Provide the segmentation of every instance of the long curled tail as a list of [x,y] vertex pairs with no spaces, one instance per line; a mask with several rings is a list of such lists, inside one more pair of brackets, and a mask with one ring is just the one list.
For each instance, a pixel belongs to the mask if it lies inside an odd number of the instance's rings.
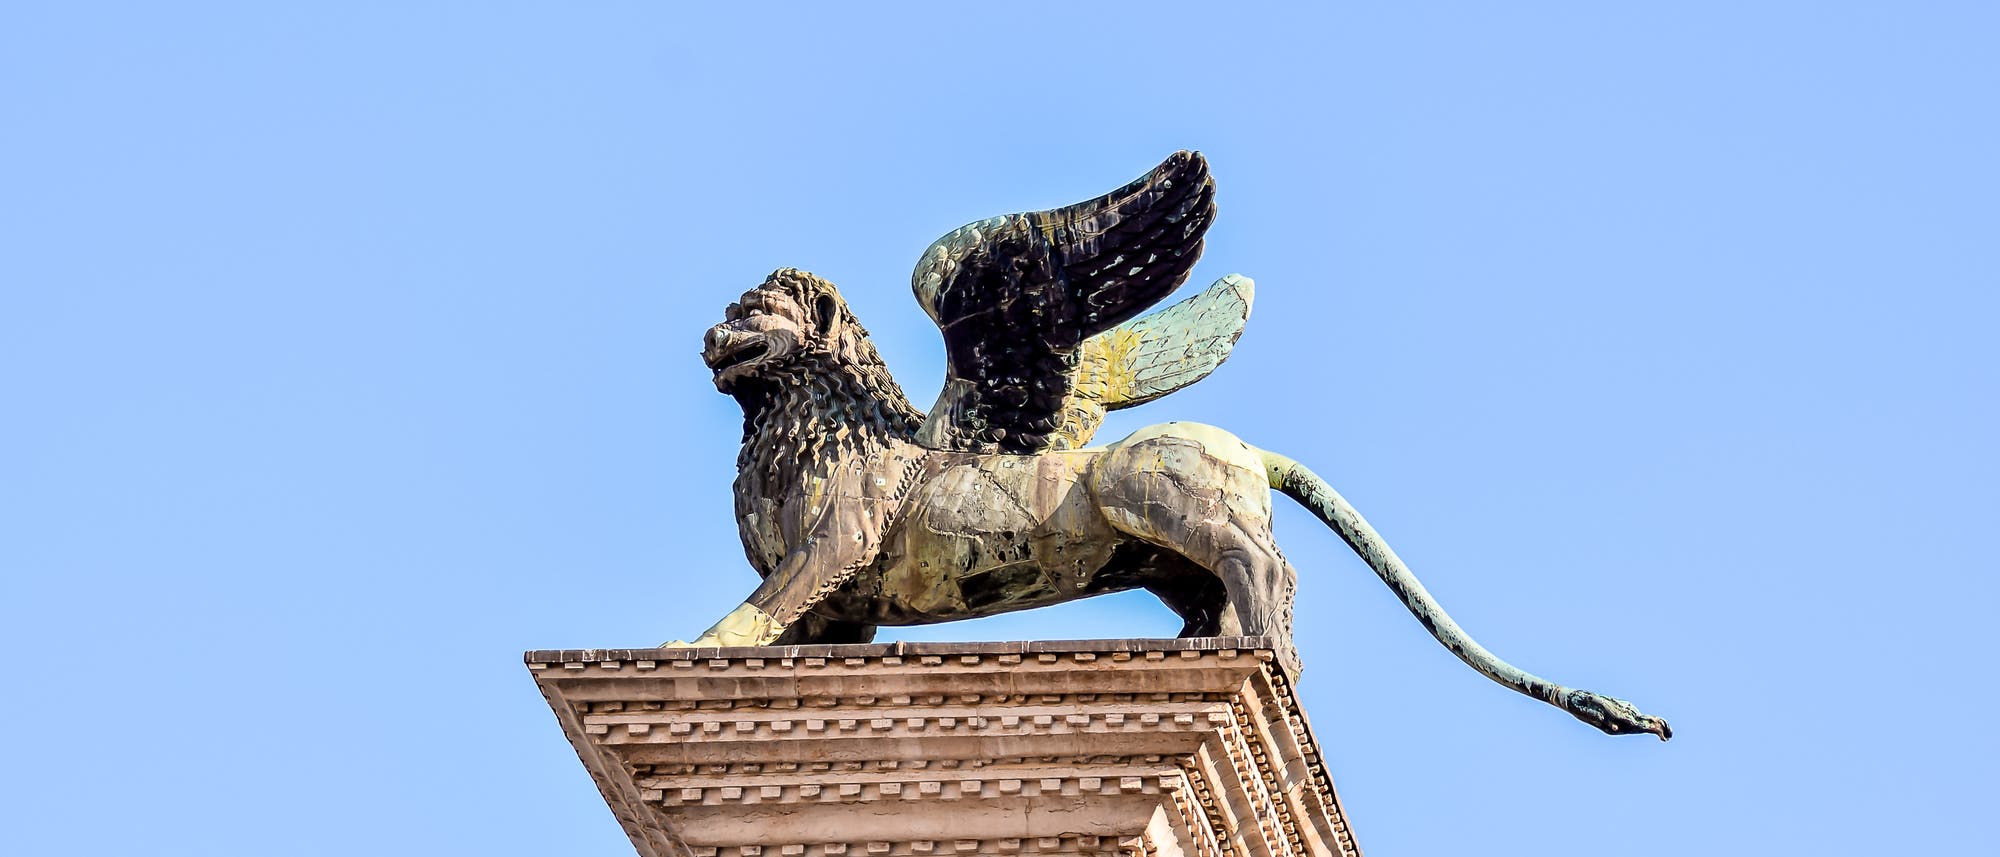
[[1271,486],[1304,505],[1332,528],[1369,565],[1434,637],[1457,657],[1488,678],[1524,694],[1556,706],[1610,735],[1649,733],[1667,741],[1673,733],[1664,719],[1643,714],[1625,701],[1553,683],[1512,666],[1482,646],[1456,624],[1366,520],[1325,481],[1293,459],[1261,450]]

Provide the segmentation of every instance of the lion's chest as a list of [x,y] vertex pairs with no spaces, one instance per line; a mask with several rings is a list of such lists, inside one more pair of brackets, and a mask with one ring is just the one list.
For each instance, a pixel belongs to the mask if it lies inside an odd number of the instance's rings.
[[802,460],[775,473],[739,475],[736,497],[739,532],[749,558],[761,575],[770,575],[792,550],[816,547],[833,550],[855,550],[846,544],[875,545],[892,519],[908,474],[922,462],[908,450],[891,449],[828,460]]

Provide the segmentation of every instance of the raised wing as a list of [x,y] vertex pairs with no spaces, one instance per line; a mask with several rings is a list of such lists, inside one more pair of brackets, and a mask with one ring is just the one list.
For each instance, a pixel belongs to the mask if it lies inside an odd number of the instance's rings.
[[963,226],[932,243],[920,260],[911,280],[916,296],[944,334],[948,363],[945,386],[916,439],[930,448],[982,452],[1029,453],[1051,448],[1076,382],[1080,350],[1087,339],[1127,321],[1180,286],[1201,253],[1203,235],[1214,217],[1213,190],[1205,158],[1182,150],[1139,179],[1101,198],[1049,211],[1001,216]]
[[1050,449],[1079,448],[1089,443],[1107,412],[1143,404],[1201,380],[1226,360],[1242,332],[1254,300],[1254,283],[1250,278],[1231,273],[1202,292],[1161,311],[1128,322],[1087,339],[1082,346],[1071,397],[1066,401],[1061,421],[1050,437]]

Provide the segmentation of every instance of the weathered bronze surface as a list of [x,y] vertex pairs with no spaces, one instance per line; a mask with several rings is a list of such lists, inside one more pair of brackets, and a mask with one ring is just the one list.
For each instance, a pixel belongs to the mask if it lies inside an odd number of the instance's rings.
[[915,295],[943,333],[949,363],[944,391],[927,415],[910,404],[834,285],[803,271],[781,269],[743,296],[707,334],[703,355],[720,390],[738,399],[746,416],[735,493],[741,540],[764,582],[731,614],[685,647],[866,642],[878,625],[925,624],[984,616],[1140,587],[1152,592],[1184,619],[1183,636],[1269,636],[1278,640],[1289,669],[1299,668],[1290,635],[1295,574],[1271,537],[1273,488],[1310,508],[1360,554],[1434,636],[1463,661],[1499,683],[1564,709],[1607,733],[1671,735],[1668,725],[1623,701],[1555,684],[1514,668],[1477,644],[1455,624],[1365,520],[1321,478],[1285,456],[1252,447],[1222,429],[1186,422],[1151,426],[1106,447],[1085,447],[1107,410],[1138,405],[1201,379],[1225,359],[1250,311],[1252,281],[1227,275],[1200,295],[1144,319],[1134,317],[1182,285],[1194,265],[1215,212],[1207,162],[1197,153],[1179,152],[1135,182],[1095,200],[1055,210],[990,218],[957,229],[930,245],[912,276]]

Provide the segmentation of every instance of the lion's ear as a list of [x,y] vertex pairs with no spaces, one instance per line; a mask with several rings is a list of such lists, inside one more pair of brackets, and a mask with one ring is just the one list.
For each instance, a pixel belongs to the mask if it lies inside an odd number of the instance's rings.
[[819,333],[823,338],[832,339],[840,323],[839,306],[837,299],[832,294],[820,294],[814,303],[816,319],[816,326]]

